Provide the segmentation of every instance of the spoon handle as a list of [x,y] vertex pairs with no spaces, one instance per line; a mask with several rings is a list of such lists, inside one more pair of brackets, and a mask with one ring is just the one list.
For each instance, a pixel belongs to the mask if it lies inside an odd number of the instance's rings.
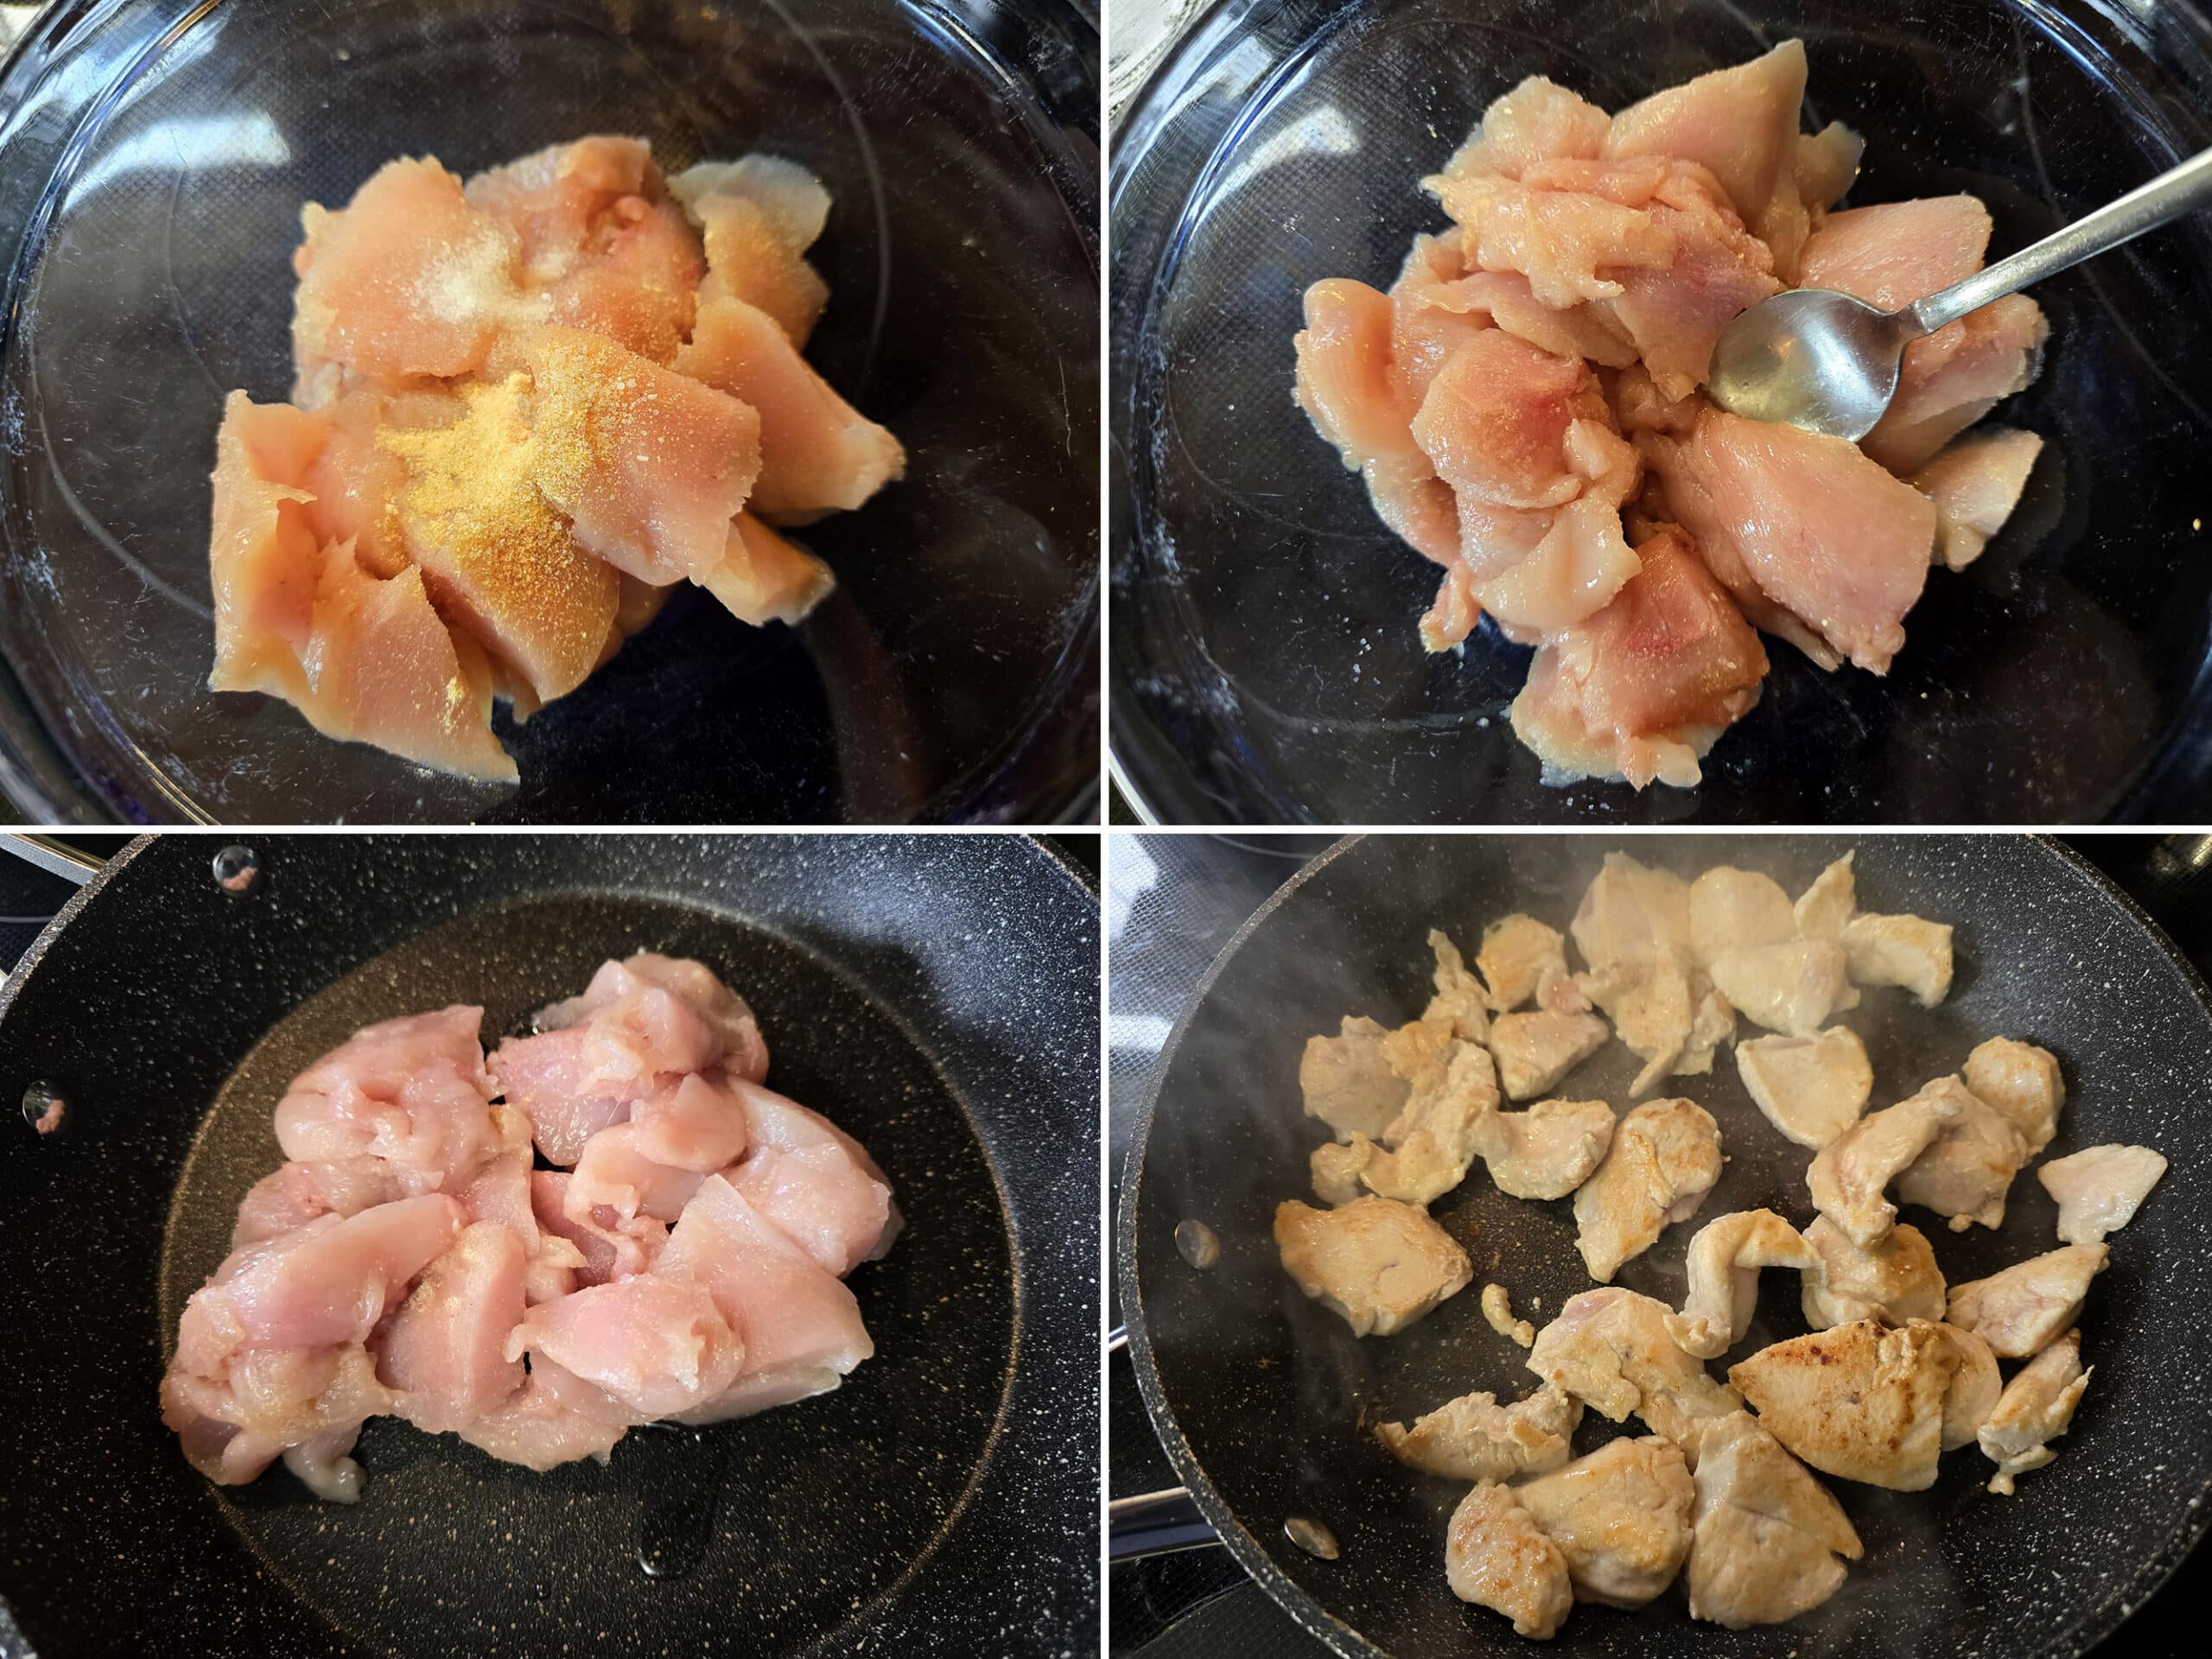
[[2206,150],[2035,244],[1911,306],[1908,312],[1929,334],[1990,302],[2048,277],[2198,208],[2212,206],[2212,150]]

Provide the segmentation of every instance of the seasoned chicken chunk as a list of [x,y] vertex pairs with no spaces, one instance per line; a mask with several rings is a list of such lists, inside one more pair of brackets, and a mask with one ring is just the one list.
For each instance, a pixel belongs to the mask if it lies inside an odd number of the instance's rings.
[[1794,1227],[1770,1209],[1732,1212],[1706,1224],[1691,1240],[1685,1260],[1689,1290],[1681,1313],[1669,1317],[1669,1330],[1684,1351],[1702,1360],[1718,1357],[1747,1334],[1756,1305],[1758,1270],[1770,1266],[1817,1270],[1821,1259]]
[[1500,1406],[1490,1392],[1470,1393],[1420,1417],[1410,1429],[1395,1421],[1377,1424],[1376,1437],[1397,1460],[1427,1473],[1453,1479],[1503,1481],[1517,1475],[1556,1469],[1568,1459],[1572,1435],[1582,1418],[1582,1405],[1555,1387],[1545,1387],[1511,1406]]
[[1551,1090],[1575,1066],[1601,1048],[1609,1033],[1605,1021],[1594,1014],[1539,1011],[1499,1014],[1491,1028],[1491,1048],[1505,1095],[1511,1100],[1527,1100]]
[[1855,879],[1853,868],[1854,855],[1848,852],[1826,868],[1798,899],[1793,908],[1798,937],[1840,942],[1844,927],[1855,911]]
[[1326,1142],[1309,1154],[1309,1167],[1314,1192],[1325,1203],[1334,1207],[1351,1202],[1366,1190],[1360,1180],[1361,1174],[1379,1148],[1364,1135],[1355,1135],[1350,1143]]
[[1593,1279],[1608,1282],[1624,1262],[1649,1248],[1667,1226],[1692,1215],[1719,1178],[1722,1168],[1719,1130],[1713,1117],[1693,1102],[1679,1098],[1648,1103],[1631,1110],[1617,1125],[1605,1160],[1576,1192],[1577,1245]]
[[1489,1608],[1511,1618],[1516,1633],[1543,1640],[1554,1635],[1572,1609],[1573,1592],[1565,1557],[1507,1488],[1486,1480],[1472,1488],[1455,1510],[1449,1526],[1446,1554],[1447,1578],[1453,1594],[1462,1600]]
[[1696,960],[1708,968],[1731,951],[1789,942],[1798,936],[1791,902],[1783,889],[1768,875],[1721,865],[1707,870],[1691,885],[1688,901],[1692,950]]
[[1404,1106],[1408,1092],[1408,1083],[1392,1070],[1382,1046],[1387,1032],[1378,1022],[1364,1016],[1345,1016],[1338,1036],[1315,1035],[1306,1041],[1299,1072],[1306,1115],[1323,1120],[1344,1140],[1355,1135],[1378,1137]]
[[1841,1586],[1847,1573],[1840,1559],[1859,1560],[1864,1548],[1838,1502],[1774,1437],[1747,1414],[1738,1410],[1704,1425],[1696,1462],[1693,1541],[1688,1567],[1690,1615],[1733,1629],[1783,1622],[1824,1603]]
[[1433,976],[1434,994],[1423,1014],[1424,1022],[1448,1019],[1452,1023],[1453,1034],[1465,1042],[1483,1042],[1488,1037],[1488,996],[1481,982],[1467,969],[1458,946],[1440,930],[1431,929],[1427,938],[1436,960]]
[[1480,1306],[1485,1320],[1494,1331],[1525,1349],[1532,1347],[1535,1328],[1530,1321],[1516,1318],[1511,1306],[1510,1294],[1503,1285],[1489,1282],[1481,1291]]
[[1952,931],[1950,925],[1932,923],[1917,917],[1859,913],[1845,923],[1841,936],[1851,981],[1860,987],[1899,986],[1910,990],[1924,1007],[1934,1007],[1948,995],[1953,975]]
[[1789,1141],[1816,1150],[1825,1147],[1857,1122],[1871,1095],[1873,1075],[1863,1041],[1849,1027],[1832,1027],[1808,1036],[1769,1035],[1738,1043],[1735,1060],[1744,1085],[1762,1112]]
[[1424,1205],[1460,1184],[1475,1158],[1482,1125],[1496,1116],[1499,1096],[1490,1053],[1477,1045],[1454,1040],[1446,1065],[1428,1067],[1415,1082],[1406,1106],[1382,1134],[1383,1148],[1370,1150],[1359,1169],[1359,1179],[1375,1193],[1408,1203]]
[[1896,1197],[1903,1203],[1916,1205],[1948,1217],[1951,1231],[1963,1231],[1975,1222],[1993,1230],[2002,1225],[2010,1185],[2029,1155],[2026,1143],[2009,1118],[1974,1095],[1956,1077],[1946,1077],[1925,1084],[1922,1095],[1939,1095],[1957,1103],[1958,1114],[1895,1180]]
[[1899,1224],[1874,1245],[1861,1248],[1826,1216],[1820,1216],[1802,1235],[1819,1261],[1802,1277],[1802,1312],[1808,1326],[1816,1331],[1869,1318],[1899,1325],[1913,1319],[1942,1320],[1947,1312],[1945,1281],[1927,1237],[1910,1224]]
[[1730,1368],[1730,1382],[1758,1413],[1761,1425],[1804,1462],[1829,1474],[1899,1491],[1922,1491],[1933,1484],[1942,1447],[1945,1398],[1961,1357],[1937,1324],[1915,1319],[1897,1329],[1867,1319],[1776,1344]]
[[2090,1147],[2045,1164],[2037,1172],[2037,1179],[2060,1207],[2056,1235],[2071,1245],[2095,1243],[2127,1224],[2168,1167],[2164,1154],[2144,1147],[2112,1144]]
[[1793,940],[1729,949],[1711,963],[1713,985],[1736,1011],[1765,1028],[1802,1037],[1818,1030],[1843,1004],[1848,988],[1844,948],[1826,940]]
[[2047,1442],[2066,1433],[2094,1369],[2085,1370],[2079,1363],[2079,1330],[2069,1329],[2012,1379],[1977,1435],[1983,1452],[1999,1466],[1986,1489],[1996,1495],[2012,1496],[2016,1474],[2044,1466],[2056,1459]]
[[2040,1154],[2055,1135],[2057,1117],[2065,1099],[2064,1084],[2057,1058],[2045,1049],[2012,1039],[1994,1038],[1980,1044],[1969,1055],[1962,1072],[1967,1087],[1988,1104],[2005,1115],[2023,1135],[2031,1155]]
[[1613,1110],[1603,1102],[1550,1099],[1538,1102],[1522,1113],[1491,1112],[1473,1128],[1473,1143],[1497,1187],[1515,1198],[1554,1200],[1577,1190],[1604,1160],[1616,1128]]
[[1956,1353],[1960,1363],[1945,1396],[1942,1438],[1942,1448],[1947,1452],[1972,1442],[1999,1403],[2004,1385],[1997,1359],[1986,1343],[1976,1334],[1944,1323],[1937,1326]]
[[1556,1318],[1539,1332],[1527,1367],[1546,1382],[1585,1402],[1611,1421],[1620,1421],[1634,1412],[1652,1429],[1694,1454],[1699,1422],[1738,1409],[1741,1399],[1734,1390],[1714,1381],[1700,1362],[1684,1353],[1668,1332],[1669,1307],[1652,1299],[1614,1286],[1582,1293],[1568,1300]]
[[2022,1358],[2035,1355],[2076,1320],[2091,1279],[2107,1265],[2107,1246],[2098,1243],[2069,1245],[2012,1266],[1990,1276],[1953,1287],[1949,1293],[1948,1322],[1980,1336],[1999,1357]]
[[1587,1456],[1521,1484],[1514,1495],[1564,1556],[1576,1599],[1618,1607],[1636,1608],[1655,1599],[1674,1580],[1690,1549],[1695,1489],[1684,1454],[1671,1440],[1657,1435],[1614,1440]]
[[1923,1093],[1865,1117],[1815,1155],[1808,1171],[1808,1185],[1815,1206],[1861,1249],[1872,1247],[1887,1235],[1895,1221],[1897,1210],[1884,1195],[1889,1182],[1914,1161],[1960,1112],[1959,1102],[1948,1096]]
[[1465,1253],[1421,1209],[1371,1194],[1331,1211],[1319,1211],[1294,1199],[1278,1205],[1274,1229],[1283,1265],[1302,1291],[1344,1318],[1357,1336],[1389,1335],[1418,1320],[1471,1281],[1473,1274]]
[[1492,1012],[1506,1013],[1532,1000],[1541,1001],[1541,991],[1548,983],[1567,977],[1564,938],[1558,931],[1529,915],[1515,913],[1485,927],[1475,965],[1487,988],[1488,1003]]

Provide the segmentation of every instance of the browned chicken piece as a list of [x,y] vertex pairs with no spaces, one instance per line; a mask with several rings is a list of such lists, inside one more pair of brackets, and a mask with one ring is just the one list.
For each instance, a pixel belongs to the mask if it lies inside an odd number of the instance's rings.
[[1760,1111],[1790,1141],[1815,1150],[1825,1147],[1858,1121],[1871,1096],[1873,1072],[1862,1039],[1847,1027],[1831,1027],[1809,1036],[1768,1035],[1738,1043],[1735,1052],[1738,1074]]
[[1406,1107],[1383,1132],[1382,1148],[1370,1148],[1360,1166],[1359,1179],[1371,1192],[1410,1204],[1425,1205],[1459,1185],[1475,1159],[1481,1126],[1496,1116],[1499,1100],[1495,1071],[1489,1053],[1478,1045],[1454,1040],[1445,1066],[1430,1065],[1414,1083]]
[[1359,1177],[1379,1148],[1364,1135],[1356,1134],[1349,1143],[1330,1141],[1314,1149],[1309,1155],[1309,1166],[1314,1192],[1326,1204],[1336,1206],[1350,1203],[1366,1191]]
[[1465,1042],[1483,1042],[1488,1038],[1488,996],[1482,983],[1467,968],[1458,947],[1441,930],[1431,929],[1427,938],[1437,962],[1432,976],[1435,992],[1423,1015],[1424,1021],[1450,1019],[1454,1036]]
[[1997,1360],[1986,1342],[1976,1334],[1944,1323],[1938,1327],[1958,1356],[1959,1364],[1944,1399],[1942,1437],[1942,1450],[1948,1451],[1973,1442],[1999,1403],[2004,1385]]
[[1841,943],[1847,955],[1849,977],[1854,984],[1866,987],[1899,986],[1910,990],[1923,1007],[1934,1007],[1948,995],[1953,976],[1952,927],[1948,925],[1933,923],[1916,916],[1853,915],[1842,928]]
[[2094,1369],[2083,1370],[2079,1362],[2079,1330],[2071,1328],[2049,1345],[2011,1381],[1977,1435],[1983,1452],[1999,1465],[1986,1489],[1996,1495],[2012,1496],[2015,1475],[2049,1465],[2056,1457],[2047,1443],[2066,1433]]
[[1950,1230],[1961,1233],[1976,1222],[1993,1230],[2003,1224],[2010,1184],[2029,1157],[2028,1146],[2009,1118],[1974,1095],[1957,1077],[1946,1077],[1924,1085],[1921,1095],[1939,1095],[1957,1103],[1959,1113],[1894,1183],[1898,1201],[1922,1206],[1948,1217]]
[[1541,1001],[1545,985],[1567,977],[1564,938],[1558,931],[1529,916],[1517,912],[1485,927],[1475,965],[1487,988],[1488,1006],[1495,1013],[1506,1013],[1532,1001]]
[[1456,1020],[1447,1012],[1427,1015],[1385,1033],[1381,1040],[1382,1052],[1393,1074],[1408,1083],[1410,1093],[1448,1065],[1461,1039],[1456,1034]]
[[1410,1429],[1397,1422],[1381,1422],[1375,1430],[1378,1440],[1399,1461],[1427,1473],[1452,1479],[1504,1481],[1518,1475],[1556,1469],[1568,1460],[1572,1434],[1581,1420],[1583,1406],[1556,1388],[1546,1387],[1510,1406],[1500,1406],[1490,1392],[1468,1393],[1418,1418]]
[[1549,1200],[1564,1197],[1578,1189],[1605,1159],[1616,1128],[1612,1109],[1601,1101],[1541,1100],[1522,1113],[1492,1112],[1474,1128],[1474,1147],[1485,1163],[1493,1183],[1502,1191],[1517,1198]]
[[2066,1246],[2015,1265],[1988,1277],[1953,1287],[1949,1293],[1949,1323],[1979,1334],[1999,1357],[2024,1358],[2036,1354],[2076,1320],[2091,1279],[2107,1265],[2107,1246],[2101,1243]]
[[1897,1211],[1884,1193],[1891,1180],[1909,1166],[1959,1114],[1958,1102],[1945,1096],[1922,1094],[1866,1116],[1815,1155],[1808,1171],[1808,1185],[1814,1205],[1861,1249],[1872,1248],[1890,1232]]
[[1849,988],[1843,946],[1824,940],[1795,940],[1732,949],[1713,960],[1710,969],[1715,988],[1738,1014],[1769,1030],[1800,1036],[1813,1033],[1845,1004]]
[[1421,1209],[1371,1194],[1332,1210],[1320,1211],[1293,1199],[1278,1205],[1273,1229],[1284,1266],[1306,1295],[1319,1300],[1344,1319],[1357,1336],[1389,1335],[1415,1322],[1471,1281],[1472,1273],[1466,1254]]
[[1859,1247],[1831,1220],[1821,1215],[1802,1235],[1819,1260],[1802,1277],[1802,1310],[1808,1326],[1816,1331],[1872,1317],[1899,1325],[1914,1319],[1942,1320],[1947,1313],[1945,1281],[1926,1236],[1909,1224],[1898,1224],[1883,1238],[1871,1247]]
[[2167,1168],[2167,1159],[2156,1150],[2142,1147],[2112,1144],[2090,1147],[2050,1162],[2037,1171],[2038,1180],[2060,1207],[2056,1235],[2069,1244],[2100,1243],[2107,1234],[2126,1225]]
[[1383,1048],[1386,1029],[1370,1017],[1345,1016],[1338,1036],[1317,1035],[1308,1039],[1301,1059],[1300,1077],[1306,1115],[1325,1122],[1341,1140],[1356,1135],[1379,1136],[1405,1105],[1409,1085],[1392,1070]]
[[1593,1014],[1558,1013],[1542,1008],[1533,1012],[1500,1014],[1492,1024],[1490,1045],[1506,1097],[1516,1101],[1533,1098],[1551,1090],[1577,1065],[1603,1046],[1609,1033],[1605,1021]]
[[2030,1155],[2039,1154],[2055,1135],[2057,1118],[2065,1099],[2064,1084],[2057,1058],[2042,1047],[2006,1038],[1993,1038],[1978,1046],[1969,1055],[1962,1072],[1967,1087],[2008,1118],[2024,1138]]
[[1458,1599],[1493,1610],[1510,1618],[1516,1634],[1543,1640],[1554,1636],[1573,1607],[1573,1591],[1565,1557],[1508,1488],[1486,1480],[1473,1487],[1456,1509],[1450,1522],[1446,1554],[1448,1583]]
[[1671,1311],[1662,1303],[1619,1287],[1588,1290],[1569,1300],[1556,1319],[1539,1332],[1527,1366],[1540,1377],[1585,1402],[1611,1421],[1619,1422],[1634,1412],[1653,1430],[1694,1454],[1700,1421],[1738,1409],[1742,1402],[1735,1390],[1714,1381],[1701,1363],[1684,1353],[1669,1335],[1667,1321]]
[[1795,1228],[1771,1210],[1758,1209],[1719,1216],[1702,1227],[1692,1239],[1686,1255],[1688,1294],[1681,1313],[1669,1316],[1669,1331],[1685,1352],[1701,1360],[1717,1357],[1747,1335],[1756,1306],[1758,1271],[1766,1267],[1786,1267],[1803,1271],[1819,1268],[1820,1259]]
[[1857,1560],[1864,1548],[1839,1503],[1777,1440],[1747,1414],[1738,1410],[1705,1424],[1695,1465],[1693,1538],[1688,1568],[1690,1615],[1733,1629],[1783,1622],[1825,1603],[1842,1584],[1847,1573],[1841,1558]]
[[1761,1425],[1804,1462],[1831,1475],[1899,1491],[1923,1491],[1933,1484],[1942,1442],[1945,1398],[1961,1361],[1959,1353],[1937,1324],[1916,1319],[1896,1329],[1868,1319],[1773,1344],[1730,1368],[1729,1379],[1758,1413]]
[[1793,907],[1798,937],[1840,942],[1844,927],[1855,912],[1855,879],[1853,868],[1854,855],[1848,852],[1826,868],[1799,898]]
[[1694,958],[1708,968],[1732,951],[1794,941],[1798,932],[1791,902],[1784,890],[1768,875],[1721,865],[1707,870],[1690,886],[1688,908]]
[[1565,1558],[1575,1599],[1611,1606],[1637,1608],[1659,1596],[1676,1577],[1690,1548],[1695,1486],[1683,1453],[1672,1441],[1657,1435],[1617,1439],[1564,1467],[1521,1484],[1515,1496]]
[[1623,1263],[1652,1246],[1666,1227],[1693,1214],[1720,1175],[1722,1165],[1719,1130],[1712,1116],[1692,1101],[1677,1098],[1648,1103],[1634,1109],[1618,1122],[1605,1160],[1574,1194],[1579,1248],[1592,1279],[1607,1283]]
[[1511,1306],[1510,1294],[1502,1284],[1490,1283],[1484,1285],[1481,1293],[1480,1306],[1485,1320],[1497,1333],[1526,1349],[1533,1345],[1535,1329],[1530,1321],[1515,1317]]

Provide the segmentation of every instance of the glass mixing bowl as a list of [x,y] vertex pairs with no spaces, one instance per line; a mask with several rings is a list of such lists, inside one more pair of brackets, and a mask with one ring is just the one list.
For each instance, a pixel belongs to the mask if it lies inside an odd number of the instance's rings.
[[2053,329],[2040,380],[1996,417],[2043,434],[2047,448],[2012,524],[1968,571],[1933,573],[1889,676],[1823,672],[1776,639],[1763,701],[1714,749],[1696,791],[1589,784],[1548,789],[1505,720],[1530,656],[1485,627],[1459,652],[1429,657],[1414,632],[1438,570],[1394,537],[1289,397],[1302,290],[1324,276],[1391,281],[1414,232],[1445,222],[1416,181],[1441,165],[1490,101],[1529,74],[1547,74],[1610,108],[1802,35],[1811,60],[1808,122],[1847,121],[1868,143],[1851,204],[1970,190],[1993,211],[1994,254],[2012,251],[2212,143],[2212,23],[2194,0],[1927,0],[1905,7],[1813,0],[1227,0],[1192,32],[1130,109],[1115,142],[1111,181],[1112,738],[1122,776],[1159,817],[1359,823],[1478,821],[2025,822],[2203,817],[2212,772],[2212,215],[2167,229],[2037,289]]
[[[8,256],[0,362],[1,785],[39,820],[734,822],[1054,817],[1084,808],[1096,771],[1097,44],[1095,29],[1063,0],[366,0],[335,8],[279,0],[60,0],[0,70],[0,251]],[[822,175],[836,204],[813,257],[834,294],[808,354],[835,386],[905,442],[908,478],[803,537],[837,571],[839,589],[801,628],[748,629],[690,588],[583,688],[503,735],[522,769],[519,789],[469,784],[320,735],[276,699],[205,690],[212,654],[207,543],[214,434],[226,390],[280,398],[289,384],[290,253],[303,200],[340,204],[385,159],[429,153],[461,174],[601,130],[645,136],[666,167],[766,149]]]

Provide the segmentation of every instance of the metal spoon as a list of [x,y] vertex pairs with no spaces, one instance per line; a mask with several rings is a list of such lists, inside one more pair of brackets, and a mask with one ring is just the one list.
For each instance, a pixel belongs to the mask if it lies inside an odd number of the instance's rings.
[[1786,423],[1856,442],[1875,427],[1896,393],[1902,353],[1908,344],[1982,307],[2212,202],[2212,150],[2207,150],[2039,242],[1893,314],[1842,293],[1816,289],[1789,289],[1754,306],[1727,325],[1716,343],[1708,378],[1707,395],[1722,409],[1751,419]]

